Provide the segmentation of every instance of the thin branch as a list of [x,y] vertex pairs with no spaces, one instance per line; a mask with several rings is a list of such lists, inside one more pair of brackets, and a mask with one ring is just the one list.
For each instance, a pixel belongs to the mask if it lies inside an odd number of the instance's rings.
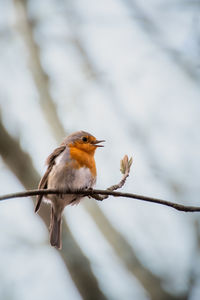
[[93,199],[93,196],[100,195],[105,195],[118,197],[122,197],[135,199],[163,205],[168,206],[180,211],[189,212],[196,212],[200,211],[200,207],[192,206],[186,206],[184,205],[171,202],[157,198],[140,195],[131,193],[124,192],[120,192],[104,190],[95,189],[93,190],[69,190],[47,189],[43,189],[39,190],[37,189],[35,190],[31,190],[23,192],[13,193],[0,196],[0,201],[13,198],[25,197],[30,196],[53,194],[80,194],[86,196],[91,196]]
[[[123,159],[120,162],[120,170],[123,175],[123,176],[119,183],[111,186],[105,190],[110,191],[114,191],[118,189],[122,188],[125,183],[127,178],[128,178],[130,171],[130,170],[133,160],[131,156],[130,160],[126,154]],[[101,201],[108,198],[110,196],[108,195],[101,195],[97,194],[99,195],[88,196],[100,201]]]

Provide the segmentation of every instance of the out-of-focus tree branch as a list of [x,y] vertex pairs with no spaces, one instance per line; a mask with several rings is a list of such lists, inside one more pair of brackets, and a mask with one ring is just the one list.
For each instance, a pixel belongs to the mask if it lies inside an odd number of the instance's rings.
[[56,137],[61,141],[65,136],[65,132],[63,128],[60,123],[58,114],[56,106],[53,100],[49,91],[49,78],[41,66],[39,55],[40,50],[37,44],[34,40],[31,24],[28,19],[27,12],[27,0],[14,0],[15,5],[16,9],[16,19],[17,21],[16,26],[24,41],[27,48],[28,56],[29,54],[28,62],[37,90],[41,107],[44,112],[44,116],[46,119],[48,124],[52,124],[51,129]]
[[136,0],[124,0],[120,2],[122,2],[124,6],[126,6],[129,14],[133,20],[133,21],[137,21],[137,24],[141,27],[143,31],[149,39],[163,51],[173,62],[175,64],[187,75],[196,83],[199,84],[199,78],[197,73],[193,66],[186,61],[179,52],[174,49],[170,48],[166,43],[163,38],[163,36],[158,27],[155,23],[152,18],[151,18],[146,14],[144,10],[141,9]]
[[199,271],[198,271],[200,266],[199,262],[200,254],[200,225],[198,220],[194,220],[194,224],[196,235],[196,241],[195,246],[193,250],[193,255],[196,259],[191,265],[190,271],[189,282],[189,286],[190,290],[195,290],[193,289],[199,285],[200,278]]
[[[89,260],[85,256],[82,252],[79,246],[74,239],[68,227],[66,222],[63,222],[63,230],[64,234],[63,247],[62,251],[58,252],[62,257],[64,263],[68,269],[73,280],[83,299],[91,300],[96,299],[102,300],[106,299],[99,287],[96,279],[91,269]],[[38,184],[40,177],[33,165],[31,159],[29,155],[23,151],[18,141],[11,137],[5,129],[2,123],[0,121],[0,154],[6,164],[20,181],[25,188],[28,189],[32,188]],[[42,205],[39,214],[48,228],[49,222],[50,211],[48,205]]]
[[[126,267],[140,282],[146,290],[149,295],[151,299],[160,300],[160,299],[165,300],[173,300],[178,299],[182,300],[187,299],[187,295],[174,295],[169,293],[162,288],[162,280],[158,277],[154,275],[143,265],[141,263],[133,251],[132,247],[129,243],[111,224],[106,217],[102,213],[99,219],[99,214],[94,203],[90,203],[86,202],[87,207],[93,217],[94,220],[101,230],[102,234],[106,237],[107,241],[111,244],[114,250],[119,257],[124,263]],[[103,227],[101,225],[103,221]]]
[[[38,185],[39,179],[39,175],[35,169],[34,169],[32,161],[29,155],[22,150],[18,141],[14,140],[8,133],[3,126],[2,122],[0,122],[0,153],[5,163],[18,179],[26,189],[30,189]],[[43,206],[40,212],[40,215],[44,222],[48,226],[49,224],[49,219],[50,211],[48,207]]]

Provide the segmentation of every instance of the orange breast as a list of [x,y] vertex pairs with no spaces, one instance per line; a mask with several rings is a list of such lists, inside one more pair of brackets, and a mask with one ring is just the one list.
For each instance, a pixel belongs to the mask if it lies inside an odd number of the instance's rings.
[[82,168],[80,167],[85,167],[89,168],[92,174],[92,176],[96,177],[96,166],[94,158],[94,155],[90,153],[88,153],[79,149],[75,147],[71,146],[70,149],[70,155],[73,160],[74,158],[74,163],[73,167],[77,169]]

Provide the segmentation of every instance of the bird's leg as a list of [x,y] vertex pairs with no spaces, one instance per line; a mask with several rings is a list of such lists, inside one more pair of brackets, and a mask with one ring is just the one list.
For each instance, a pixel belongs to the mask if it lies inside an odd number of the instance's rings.
[[[85,189],[91,192],[93,191],[93,188],[91,187],[85,187]],[[90,197],[91,199],[91,195],[87,195],[89,199]]]
[[76,197],[72,199],[69,204],[71,204],[77,200],[77,197]]
[[[105,200],[104,199],[101,195],[95,194],[91,195],[88,195],[88,198],[93,198],[99,201]],[[93,191],[93,188],[92,189],[91,187],[86,189],[91,192]]]

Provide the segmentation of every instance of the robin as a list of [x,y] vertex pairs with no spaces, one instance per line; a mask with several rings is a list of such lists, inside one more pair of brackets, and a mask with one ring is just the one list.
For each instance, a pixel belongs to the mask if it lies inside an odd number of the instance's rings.
[[[104,147],[98,144],[105,141],[103,140],[98,140],[90,134],[84,131],[78,131],[65,138],[61,145],[52,152],[48,157],[46,162],[47,166],[47,169],[44,175],[41,179],[38,188],[41,189],[46,189],[51,188],[64,190],[62,189],[89,189],[93,187],[96,181],[96,168],[94,156],[97,147]],[[51,204],[50,236],[50,241],[51,245],[59,249],[62,247],[61,238],[61,232],[62,214],[65,207],[70,204],[78,204],[83,197],[82,195],[64,194],[50,194],[45,196],[46,200]],[[43,195],[38,195],[35,209],[35,213],[39,210]]]

